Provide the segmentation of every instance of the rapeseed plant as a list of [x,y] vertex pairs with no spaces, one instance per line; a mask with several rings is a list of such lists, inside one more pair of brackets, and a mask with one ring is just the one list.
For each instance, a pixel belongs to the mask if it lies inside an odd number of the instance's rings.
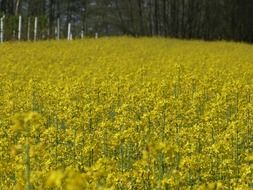
[[187,41],[168,39],[150,39],[146,38],[136,39],[124,37],[120,38],[103,38],[95,40],[47,42],[8,44],[0,45],[0,189],[44,189],[68,190],[89,189],[206,189],[212,190],[233,189],[253,189],[253,108],[252,104],[253,72],[253,46],[244,44],[221,42],[209,43],[198,41]]

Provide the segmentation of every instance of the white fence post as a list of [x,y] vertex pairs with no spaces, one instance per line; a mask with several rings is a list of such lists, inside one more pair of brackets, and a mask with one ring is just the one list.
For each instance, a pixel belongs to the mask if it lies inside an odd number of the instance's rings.
[[85,38],[84,37],[84,30],[82,30],[81,33],[81,39]]
[[3,32],[4,34],[4,25],[3,21],[5,17],[4,15],[2,18],[1,16],[0,23],[0,43],[3,43],[4,39]]
[[38,21],[38,17],[35,17],[34,26],[34,41],[38,40],[37,39],[37,33]]
[[22,16],[19,16],[19,20],[18,31],[18,40],[20,41],[21,40],[21,36],[22,24]]
[[57,40],[61,39],[60,38],[60,18],[58,18],[57,21]]
[[53,29],[56,29],[54,31],[54,35],[55,39],[59,40],[58,39],[57,28],[57,26]]
[[27,40],[30,41],[30,17],[28,17],[28,22],[27,35]]
[[96,31],[95,35],[95,39],[98,39],[98,33]]
[[68,23],[68,38],[66,39],[71,40],[72,40],[71,33],[71,23]]

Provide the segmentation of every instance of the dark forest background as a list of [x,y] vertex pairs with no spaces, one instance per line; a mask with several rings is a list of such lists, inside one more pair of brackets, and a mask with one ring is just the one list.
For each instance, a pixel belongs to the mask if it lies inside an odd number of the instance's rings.
[[68,23],[72,23],[72,32],[74,38],[79,38],[82,32],[85,36],[91,36],[97,33],[101,36],[118,35],[147,36],[159,36],[185,38],[195,38],[209,40],[221,40],[219,39],[240,41],[253,42],[253,0],[96,0],[4,0],[0,0],[0,16],[5,14],[4,24],[5,28],[4,33],[6,40],[17,39],[18,16],[22,14],[22,39],[26,39],[27,35],[28,25],[32,36],[34,18],[38,16],[38,37],[42,39],[56,38],[56,32],[57,20],[60,21],[61,32],[60,34],[61,38],[66,38]]

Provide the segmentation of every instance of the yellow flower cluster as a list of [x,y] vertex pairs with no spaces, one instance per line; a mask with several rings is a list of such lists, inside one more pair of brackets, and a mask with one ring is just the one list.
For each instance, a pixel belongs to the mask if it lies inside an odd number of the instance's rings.
[[6,43],[0,46],[0,190],[14,189],[19,190],[46,190],[123,189],[157,190],[186,189],[205,189],[214,190],[231,189],[242,190],[253,189],[253,46],[238,43],[187,41],[169,39],[149,38],[135,39],[123,37],[119,38],[104,38],[97,40],[88,39],[80,41]]

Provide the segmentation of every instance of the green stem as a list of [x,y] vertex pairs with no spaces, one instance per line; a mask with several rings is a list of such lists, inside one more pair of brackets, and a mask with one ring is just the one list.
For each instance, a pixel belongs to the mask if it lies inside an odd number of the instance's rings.
[[25,153],[25,190],[31,190],[31,186],[30,179],[31,173],[30,158],[30,150],[29,139],[30,138],[26,137]]
[[25,123],[26,135],[25,139],[26,137],[25,149],[25,157],[24,161],[25,167],[25,190],[29,190],[33,189],[31,187],[30,176],[31,178],[31,170],[30,153],[30,149],[29,140],[30,132],[28,126],[27,127]]

